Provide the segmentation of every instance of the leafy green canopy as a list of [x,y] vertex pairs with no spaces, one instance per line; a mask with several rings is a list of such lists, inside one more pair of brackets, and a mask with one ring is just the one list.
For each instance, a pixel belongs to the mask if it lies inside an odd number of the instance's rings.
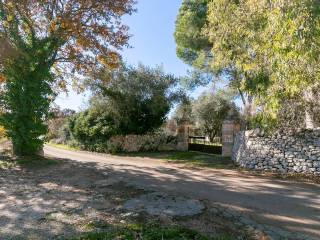
[[211,50],[211,44],[208,37],[204,34],[203,30],[207,23],[208,0],[187,0],[182,2],[177,18],[174,36],[177,46],[176,51],[179,58],[187,64],[193,66],[194,70],[189,72],[189,76],[181,78],[181,84],[191,89],[192,89],[199,85],[205,85],[212,81],[212,72],[209,65],[210,59],[212,59]]
[[0,97],[2,107],[7,110],[1,115],[1,122],[7,131],[7,135],[11,138],[14,148],[14,152],[19,155],[29,154],[38,151],[42,143],[42,139],[38,137],[44,135],[47,130],[46,126],[43,123],[43,119],[47,117],[49,107],[53,93],[50,85],[53,80],[48,67],[46,64],[38,65],[34,58],[30,58],[26,56],[14,61],[14,65],[4,70],[6,77],[6,83],[3,87],[3,91]]
[[211,55],[210,52],[211,46],[208,40],[208,37],[203,34],[202,29],[207,22],[207,8],[208,0],[188,0],[183,2],[179,11],[176,23],[176,30],[174,35],[177,45],[177,55],[184,61],[188,64],[193,65],[199,67],[203,67],[203,62],[207,57]]
[[[224,0],[200,1],[184,0],[176,21],[176,39],[178,56],[183,60],[201,71],[227,75],[231,81],[231,85],[237,88],[240,93],[244,92],[253,97],[264,120],[274,122],[277,118],[281,103],[287,99],[299,99],[299,101],[306,101],[305,96],[318,86],[319,81],[320,31],[320,2],[316,0],[294,0],[290,1],[276,0]],[[191,54],[180,54],[185,53],[193,52]],[[196,3],[199,7],[193,7]],[[207,42],[208,46],[202,43]]]
[[220,90],[213,93],[205,92],[200,95],[197,100],[186,100],[180,103],[176,109],[173,117],[179,124],[179,121],[187,121],[193,124],[201,133],[209,137],[211,141],[216,137],[221,137],[222,129],[222,124],[225,119],[230,118],[239,120],[239,114],[238,110],[233,102],[233,93],[230,92],[230,88],[226,90]]
[[105,151],[107,141],[110,137],[116,134],[116,131],[112,117],[104,105],[97,106],[92,106],[87,110],[79,113],[73,116],[67,120],[67,129],[69,133],[68,135],[70,139],[65,139],[72,145],[79,146],[85,150],[101,152]]
[[235,106],[231,101],[231,100],[226,98],[226,93],[222,91],[213,94],[204,94],[199,97],[195,102],[193,107],[193,111],[197,124],[204,133],[209,137],[212,142],[215,137],[221,137],[222,133],[222,125],[223,121],[229,117],[235,118],[238,117],[238,111]]
[[91,80],[93,91],[105,97],[105,102],[110,106],[110,110],[114,118],[115,123],[120,134],[143,134],[149,131],[156,129],[162,125],[173,103],[179,100],[183,93],[178,87],[178,79],[172,75],[164,73],[161,67],[152,68],[140,65],[136,68],[124,65],[115,71],[111,71],[106,68],[95,75],[95,80]]
[[212,51],[215,60],[211,62],[211,67],[216,70],[227,68],[232,68],[241,74],[241,87],[257,97],[259,101],[264,107],[264,112],[274,118],[280,103],[284,98],[302,94],[303,90],[319,81],[319,41],[320,21],[319,2],[314,0],[273,1],[263,0],[231,1],[217,0],[209,3],[208,18],[209,23],[206,30],[212,44]]
[[151,68],[141,65],[136,68],[123,65],[118,69],[113,71],[106,69],[100,71],[87,81],[96,95],[91,99],[89,109],[81,113],[72,120],[71,125],[71,132],[76,141],[85,146],[102,145],[113,135],[144,134],[155,130],[162,126],[171,107],[174,102],[179,100],[182,94],[177,86],[179,80],[170,74],[165,74],[161,68]]

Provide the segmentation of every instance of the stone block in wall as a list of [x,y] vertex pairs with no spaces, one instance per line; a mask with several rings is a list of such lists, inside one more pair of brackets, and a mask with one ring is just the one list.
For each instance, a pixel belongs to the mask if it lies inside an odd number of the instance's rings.
[[312,155],[312,156],[309,157],[309,159],[315,161],[319,160],[317,156]]
[[313,167],[320,168],[320,161],[314,161],[313,163]]
[[306,164],[309,168],[313,167],[313,163],[308,163]]

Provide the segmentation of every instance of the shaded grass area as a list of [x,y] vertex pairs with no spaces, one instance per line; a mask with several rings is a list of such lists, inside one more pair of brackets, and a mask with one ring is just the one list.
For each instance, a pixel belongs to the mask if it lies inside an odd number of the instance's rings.
[[60,162],[56,160],[51,158],[44,157],[39,155],[29,156],[12,156],[12,147],[10,142],[6,139],[0,139],[0,169],[3,168],[19,167],[26,168],[43,168],[58,164]]
[[225,235],[216,237],[207,237],[201,234],[196,231],[185,228],[178,226],[166,227],[155,224],[142,225],[138,224],[130,224],[125,227],[119,227],[114,229],[110,229],[108,225],[104,225],[100,223],[92,224],[88,227],[104,229],[109,229],[108,231],[97,232],[87,233],[77,237],[67,239],[70,240],[112,240],[116,239],[123,240],[135,240],[139,239],[148,240],[195,240],[229,240],[234,239],[229,236]]
[[21,168],[45,168],[60,163],[58,162],[60,161],[49,158],[38,156],[33,156],[17,157],[3,156],[0,160],[0,168],[23,167]]
[[47,143],[46,144],[46,145],[62,149],[72,151],[80,151],[81,149],[76,147],[68,146],[70,145],[61,144],[57,144],[49,142]]
[[163,160],[174,163],[180,163],[184,164],[188,166],[199,167],[204,167],[222,169],[234,169],[237,167],[230,157],[223,157],[220,155],[209,154],[198,152],[182,152],[173,151],[169,152],[157,152],[137,153],[121,154],[121,156],[138,157],[147,158],[151,158]]

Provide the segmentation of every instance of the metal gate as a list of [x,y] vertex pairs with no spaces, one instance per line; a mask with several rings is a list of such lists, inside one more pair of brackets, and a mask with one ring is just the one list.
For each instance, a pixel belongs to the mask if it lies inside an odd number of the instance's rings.
[[222,153],[222,149],[221,138],[215,138],[214,141],[208,141],[208,139],[204,136],[189,136],[188,149],[190,151],[196,151],[213,154],[217,154],[221,155]]

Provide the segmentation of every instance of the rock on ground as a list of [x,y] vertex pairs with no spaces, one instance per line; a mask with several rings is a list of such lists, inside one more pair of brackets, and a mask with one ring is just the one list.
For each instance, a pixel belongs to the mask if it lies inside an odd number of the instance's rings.
[[123,208],[125,210],[136,212],[145,212],[151,215],[159,215],[180,216],[191,216],[199,214],[204,210],[204,206],[199,200],[189,199],[182,197],[176,196],[172,196],[165,193],[157,192],[149,193],[130,200],[124,203]]

